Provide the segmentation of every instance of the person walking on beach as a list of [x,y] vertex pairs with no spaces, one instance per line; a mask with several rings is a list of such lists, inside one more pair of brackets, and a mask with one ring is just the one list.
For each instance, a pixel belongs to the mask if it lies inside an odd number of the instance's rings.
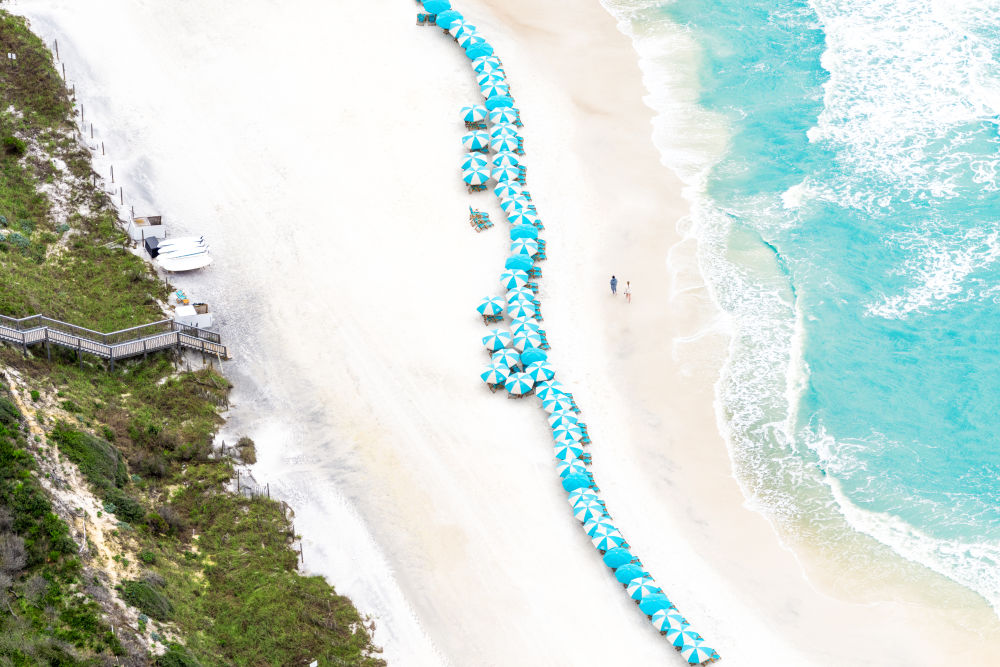
[[612,295],[616,295],[616,291],[618,282],[617,278],[613,274],[610,281],[610,284]]
[[631,303],[631,294],[630,281],[626,281],[626,287],[624,290],[624,295],[626,299],[629,304]]

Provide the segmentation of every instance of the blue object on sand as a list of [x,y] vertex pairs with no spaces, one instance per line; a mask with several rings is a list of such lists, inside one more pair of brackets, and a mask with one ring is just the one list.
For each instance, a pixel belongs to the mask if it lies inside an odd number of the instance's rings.
[[532,225],[527,224],[525,225],[518,225],[512,226],[509,233],[511,240],[522,239],[538,239],[538,229]]
[[446,10],[437,14],[436,25],[441,28],[447,30],[457,21],[461,21],[464,17],[460,12],[453,10]]
[[516,255],[507,258],[505,265],[505,269],[519,269],[525,271],[529,271],[533,268],[533,264],[530,258],[528,258],[522,255]]
[[565,491],[570,492],[582,488],[588,488],[592,486],[592,482],[589,476],[582,474],[571,474],[562,480],[562,485]]
[[547,354],[543,351],[537,348],[527,348],[520,356],[521,361],[526,365],[538,361],[547,361]]
[[500,297],[490,296],[482,299],[477,309],[480,314],[493,316],[502,314],[504,310],[504,301]]
[[480,43],[466,50],[466,54],[469,59],[474,59],[480,57],[492,55],[494,51],[492,46],[488,43]]
[[449,0],[425,0],[423,4],[425,11],[434,14],[439,14],[451,9],[451,5]]
[[636,578],[643,576],[645,573],[643,569],[639,564],[630,563],[618,568],[615,573],[615,576],[618,581],[624,585]]
[[508,96],[496,96],[486,100],[485,105],[488,110],[492,110],[504,107],[513,107],[513,99]]
[[627,548],[619,547],[610,550],[605,554],[603,559],[605,564],[610,568],[617,569],[631,562],[634,559],[631,553]]
[[639,603],[640,610],[647,615],[651,616],[652,614],[661,609],[669,609],[673,607],[672,603],[663,593],[645,596]]

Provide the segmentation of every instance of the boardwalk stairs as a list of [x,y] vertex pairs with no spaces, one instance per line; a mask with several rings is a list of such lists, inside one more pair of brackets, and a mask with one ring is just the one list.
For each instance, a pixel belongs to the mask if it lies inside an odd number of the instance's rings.
[[110,333],[102,333],[39,315],[16,319],[0,315],[0,340],[23,347],[26,354],[29,345],[45,344],[47,355],[51,358],[51,344],[75,350],[80,360],[85,352],[110,361],[110,369],[114,370],[115,362],[161,350],[172,349],[186,349],[198,351],[223,359],[229,359],[227,350],[217,333],[177,323],[173,320],[167,319]]

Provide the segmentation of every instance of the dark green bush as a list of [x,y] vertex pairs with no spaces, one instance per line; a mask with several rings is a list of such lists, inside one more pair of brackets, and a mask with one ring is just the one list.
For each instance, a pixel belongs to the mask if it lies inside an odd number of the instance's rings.
[[193,657],[190,654],[185,647],[175,643],[171,643],[167,645],[167,651],[163,654],[158,656],[155,663],[157,667],[200,667],[200,663]]
[[22,417],[18,409],[10,400],[5,397],[0,397],[0,423],[9,426],[13,426],[18,425]]
[[143,581],[130,580],[123,583],[121,587],[122,598],[127,602],[152,618],[163,621],[168,619],[173,610],[171,603],[165,596],[149,584]]
[[128,481],[127,469],[119,452],[111,445],[105,441],[89,434],[73,429],[61,421],[52,432],[51,439],[55,441],[59,449],[72,461],[78,465],[81,471],[95,486],[106,491],[112,488],[124,486]]
[[3,137],[2,142],[5,153],[18,157],[23,156],[26,152],[27,147],[25,142],[11,135]]
[[32,390],[31,389],[30,394],[32,401],[38,401],[40,397],[40,392],[37,390]]

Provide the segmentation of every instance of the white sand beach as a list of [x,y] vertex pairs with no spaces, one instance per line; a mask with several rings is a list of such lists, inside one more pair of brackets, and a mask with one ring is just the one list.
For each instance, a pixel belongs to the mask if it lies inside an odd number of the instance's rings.
[[[419,5],[408,0],[290,4],[263,0],[155,3],[18,0],[12,4],[49,41],[56,38],[86,115],[108,148],[97,169],[113,165],[137,214],[162,214],[174,235],[204,233],[217,262],[199,275],[176,276],[175,283],[211,303],[235,358],[225,369],[238,385],[226,438],[249,433],[259,444],[255,477],[293,505],[308,571],[322,574],[374,619],[390,665],[682,664],[682,660],[631,602],[573,518],[557,477],[548,429],[536,399],[513,401],[490,393],[478,378],[487,357],[479,342],[486,330],[474,309],[482,296],[501,293],[497,279],[508,249],[507,227],[491,193],[469,195],[460,181],[460,106],[479,102],[476,83],[462,50],[438,29],[413,25]],[[573,391],[591,431],[595,475],[619,528],[679,608],[730,665],[840,665],[995,664],[1000,661],[996,616],[945,584],[946,605],[888,586],[862,603],[835,585],[842,571],[812,584],[805,575],[811,554],[786,550],[767,521],[745,504],[719,430],[712,389],[725,359],[727,331],[697,268],[696,243],[675,231],[687,208],[678,180],[658,160],[635,52],[598,1],[466,0],[455,5],[490,38],[502,58],[524,121],[528,183],[543,220],[548,248],[540,294],[557,377]],[[467,222],[469,205],[488,210],[498,226],[477,235]],[[633,303],[609,295],[610,274],[632,282]]]

